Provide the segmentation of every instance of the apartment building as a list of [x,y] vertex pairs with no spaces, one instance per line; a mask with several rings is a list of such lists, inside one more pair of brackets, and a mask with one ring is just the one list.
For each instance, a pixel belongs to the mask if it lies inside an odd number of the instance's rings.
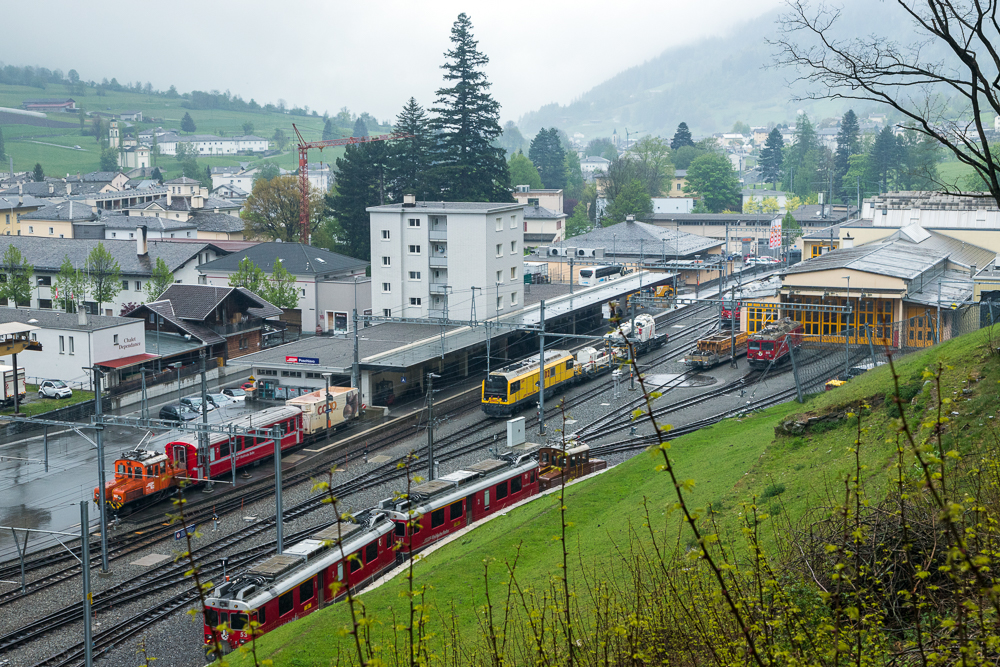
[[447,316],[452,319],[482,319],[519,309],[523,304],[523,204],[476,202],[417,202],[409,195],[403,203],[370,207],[372,294],[372,308],[375,315],[418,318]]

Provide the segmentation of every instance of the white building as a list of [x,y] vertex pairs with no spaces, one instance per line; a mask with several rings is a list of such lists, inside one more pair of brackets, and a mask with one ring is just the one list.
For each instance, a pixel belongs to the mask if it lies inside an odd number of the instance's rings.
[[580,160],[581,170],[584,175],[592,175],[597,172],[607,172],[608,168],[611,164],[609,160],[599,156],[589,156]]
[[477,320],[520,308],[523,304],[523,205],[515,203],[455,202],[416,202],[408,195],[404,203],[370,207],[372,304],[374,314],[397,317],[448,317],[452,319],[470,319],[474,309]]
[[178,144],[186,144],[193,148],[199,155],[235,155],[241,153],[261,153],[268,150],[269,144],[267,139],[251,135],[228,137],[220,137],[213,135],[179,135],[175,133],[170,132],[156,135],[158,148],[161,155],[176,155]]

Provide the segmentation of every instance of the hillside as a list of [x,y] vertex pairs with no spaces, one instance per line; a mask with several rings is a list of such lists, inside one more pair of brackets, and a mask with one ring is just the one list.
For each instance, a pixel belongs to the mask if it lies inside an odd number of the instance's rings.
[[[891,410],[885,400],[893,394],[890,367],[884,366],[852,380],[841,389],[811,397],[805,405],[791,403],[676,439],[669,450],[680,480],[692,479],[689,507],[712,508],[722,540],[732,540],[737,553],[747,553],[741,530],[749,504],[756,500],[760,539],[775,559],[775,544],[787,544],[788,526],[798,528],[811,511],[841,500],[845,481],[859,465],[868,497],[877,503],[895,483],[897,456]],[[440,659],[458,636],[466,649],[483,644],[485,618],[484,564],[489,564],[489,588],[495,615],[502,620],[504,606],[516,615],[521,607],[519,595],[508,590],[505,565],[517,560],[516,577],[532,607],[544,608],[557,594],[561,558],[559,501],[554,494],[508,512],[415,564],[415,587],[426,586],[425,606],[431,650]],[[672,508],[675,498],[669,479],[655,468],[663,461],[658,453],[639,455],[605,473],[571,486],[567,491],[569,577],[581,618],[593,620],[604,598],[590,595],[597,582],[613,576],[627,589],[632,575],[626,563],[650,557],[644,500],[661,544],[690,549],[697,545]],[[979,331],[905,358],[896,367],[904,396],[915,397],[909,416],[916,428],[935,408],[919,390],[925,385],[924,369],[946,364],[942,395],[954,397],[944,448],[972,455],[983,442],[994,444],[995,389],[1000,373],[996,356],[988,353],[986,331]],[[257,659],[273,659],[275,665],[354,664],[347,605],[339,604],[270,633],[257,643]],[[401,574],[386,585],[358,596],[367,611],[371,643],[390,652],[394,642],[405,645],[404,636],[394,636],[393,625],[407,623],[406,577]],[[828,417],[801,435],[777,435],[777,427],[797,415]],[[856,459],[852,447],[860,425],[848,414],[863,401],[873,406],[864,412],[864,431]],[[523,619],[508,636],[531,644]],[[229,664],[252,664],[233,656]],[[905,472],[919,482],[920,472]],[[778,515],[780,520],[767,520],[766,513]]]
[[[72,97],[85,111],[111,115],[133,110],[143,111],[144,121],[136,124],[140,130],[156,127],[179,128],[184,113],[190,113],[197,126],[196,134],[243,135],[243,123],[252,123],[254,135],[270,138],[279,127],[290,139],[281,155],[266,158],[289,170],[297,169],[298,157],[294,142],[293,122],[307,140],[320,140],[325,122],[320,116],[303,116],[264,111],[256,112],[183,108],[184,98],[169,98],[161,95],[109,90],[100,97],[91,89],[85,90],[85,95],[71,94],[69,85],[51,84],[44,90],[32,87],[0,84],[0,107],[19,109],[25,99],[44,97]],[[45,120],[0,113],[0,123],[8,156],[13,158],[15,171],[29,171],[40,162],[47,176],[64,177],[69,173],[96,171],[99,166],[101,148],[93,136],[82,134],[78,115],[66,113],[49,113]],[[198,157],[200,166],[221,166],[260,161],[260,156],[231,156],[227,157]],[[172,156],[161,156],[155,163],[168,178],[180,175],[180,164]],[[310,160],[331,162],[343,153],[342,147],[311,153]],[[336,136],[350,136],[354,127],[335,126]],[[91,117],[86,117],[84,131],[90,131]],[[386,132],[388,128],[370,128],[371,133]],[[4,160],[0,170],[6,172],[8,162]]]
[[[523,116],[517,123],[525,136],[532,136],[542,127],[556,126],[572,135],[577,132],[584,134],[586,140],[611,134],[614,129],[621,135],[627,126],[631,131],[671,137],[680,121],[685,121],[696,136],[728,131],[737,120],[754,125],[785,122],[792,123],[798,110],[804,110],[815,120],[825,117],[842,115],[848,107],[844,101],[794,102],[792,96],[806,92],[804,88],[788,86],[795,72],[773,67],[775,48],[767,42],[776,37],[778,29],[775,23],[782,10],[777,9],[762,14],[729,34],[704,40],[694,44],[666,49],[661,55],[624,71],[592,88],[568,105],[549,104]],[[907,24],[893,9],[890,3],[869,3],[862,0],[848,0],[842,4],[844,26],[872,26],[894,38],[906,39]],[[867,112],[866,105],[854,104],[856,113]]]

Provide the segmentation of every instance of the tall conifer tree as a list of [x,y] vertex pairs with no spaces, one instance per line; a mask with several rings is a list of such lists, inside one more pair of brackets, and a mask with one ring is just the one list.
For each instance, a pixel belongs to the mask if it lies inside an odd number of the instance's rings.
[[471,20],[462,12],[454,23],[451,33],[453,48],[445,53],[447,61],[443,66],[445,80],[450,86],[437,90],[436,107],[431,110],[437,115],[432,126],[438,134],[438,164],[434,171],[435,177],[445,199],[452,201],[480,201],[503,202],[512,201],[509,174],[503,148],[493,144],[502,133],[499,118],[500,105],[488,92],[491,85],[483,69],[489,58],[478,50],[478,43],[473,37]]
[[684,146],[695,146],[691,133],[686,123],[687,122],[681,122],[672,138],[670,145],[671,149],[676,151],[678,149]]
[[418,200],[441,199],[436,197],[428,182],[428,174],[432,165],[432,157],[431,153],[433,141],[429,126],[430,121],[423,109],[412,96],[397,117],[394,132],[410,136],[392,143],[390,151],[391,157],[388,179],[389,183],[390,200],[401,201],[404,194],[415,194]]
[[565,151],[560,140],[557,128],[553,127],[547,130],[543,127],[531,142],[528,156],[530,160],[538,170],[544,187],[550,189],[564,189],[566,185],[566,176]]
[[761,177],[764,182],[771,182],[775,188],[779,179],[781,178],[783,157],[784,142],[780,131],[776,127],[769,132],[764,146],[761,151],[759,162],[761,169]]
[[843,116],[837,138],[837,146],[834,156],[834,198],[842,198],[843,179],[850,167],[849,157],[861,152],[860,135],[860,129],[856,114],[852,110],[848,110]]

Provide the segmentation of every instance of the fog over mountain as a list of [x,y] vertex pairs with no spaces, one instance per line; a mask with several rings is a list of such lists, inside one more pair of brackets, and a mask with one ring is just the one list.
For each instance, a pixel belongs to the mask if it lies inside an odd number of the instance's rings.
[[[792,123],[798,110],[803,110],[815,120],[827,116],[840,116],[850,105],[859,113],[883,110],[875,105],[842,101],[796,101],[792,98],[807,91],[800,85],[788,87],[796,72],[788,69],[771,67],[777,49],[767,42],[779,34],[778,18],[783,10],[773,10],[747,22],[726,36],[706,39],[695,44],[667,49],[657,57],[624,71],[592,88],[569,105],[549,104],[521,117],[517,125],[528,137],[542,127],[556,126],[570,133],[583,133],[586,139],[610,135],[612,131],[671,136],[679,122],[686,121],[695,136],[728,131],[737,120],[755,125],[786,122]],[[893,3],[846,0],[842,7],[840,33],[859,37],[871,31],[902,41],[913,39],[909,24]],[[673,31],[684,26],[670,26]]]

